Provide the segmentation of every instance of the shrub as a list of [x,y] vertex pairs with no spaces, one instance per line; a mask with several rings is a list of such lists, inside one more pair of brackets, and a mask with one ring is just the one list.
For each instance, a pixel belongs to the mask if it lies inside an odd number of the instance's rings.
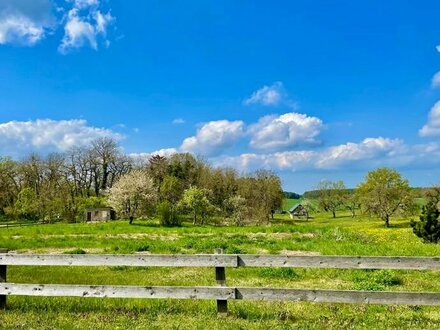
[[175,208],[170,202],[166,201],[162,202],[157,205],[157,214],[159,218],[160,223],[163,225],[168,226],[177,226],[181,225],[181,219],[178,215]]
[[416,222],[417,221],[411,220],[411,226],[415,235],[423,239],[424,242],[429,243],[437,243],[440,239],[440,224],[438,220],[440,213],[440,211],[438,210],[435,202],[429,202],[427,205],[423,206],[422,213],[420,216],[420,220]]

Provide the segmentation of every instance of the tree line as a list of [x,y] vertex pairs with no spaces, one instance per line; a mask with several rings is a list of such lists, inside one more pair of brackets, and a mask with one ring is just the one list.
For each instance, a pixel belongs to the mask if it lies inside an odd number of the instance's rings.
[[195,224],[202,224],[209,220],[223,218],[239,226],[248,222],[267,222],[275,211],[281,207],[283,196],[280,178],[271,171],[261,170],[245,175],[239,173],[233,169],[213,167],[201,158],[188,154],[175,154],[169,157],[155,155],[143,161],[136,160],[123,153],[116,141],[110,138],[99,138],[86,147],[75,147],[64,153],[54,153],[43,157],[36,154],[31,154],[19,161],[6,157],[0,158],[0,216],[17,219],[76,222],[83,219],[84,210],[89,207],[97,207],[112,206],[122,218],[128,218],[131,222],[136,218],[158,216],[163,224],[171,225],[180,223],[182,214],[190,217]]

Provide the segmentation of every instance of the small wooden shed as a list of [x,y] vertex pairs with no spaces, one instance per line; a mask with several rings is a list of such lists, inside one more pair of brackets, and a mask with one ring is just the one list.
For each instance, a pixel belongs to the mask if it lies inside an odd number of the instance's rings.
[[308,219],[309,218],[309,214],[306,208],[301,204],[297,204],[288,210],[290,218],[293,219],[296,217],[297,218],[304,218]]
[[108,207],[104,207],[102,208],[89,208],[85,209],[84,216],[84,221],[89,222],[95,222],[104,221],[115,220],[116,218],[116,213],[112,208]]

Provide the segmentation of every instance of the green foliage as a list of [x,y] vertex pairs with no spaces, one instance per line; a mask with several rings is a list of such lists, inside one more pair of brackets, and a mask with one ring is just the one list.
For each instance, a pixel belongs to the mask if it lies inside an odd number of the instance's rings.
[[440,239],[440,225],[439,220],[440,212],[437,207],[436,203],[431,201],[427,205],[423,206],[419,221],[411,220],[411,226],[415,235],[423,239],[424,242],[429,243],[438,243]]
[[364,182],[358,185],[356,192],[359,197],[359,200],[364,210],[367,214],[374,215],[378,217],[384,221],[386,227],[389,227],[390,217],[397,214],[407,214],[415,211],[414,205],[408,182],[408,180],[402,178],[399,172],[388,168],[381,168],[368,172]]
[[228,199],[227,202],[228,209],[230,210],[231,218],[233,220],[233,224],[237,226],[243,226],[245,221],[245,217],[247,212],[246,199],[238,195],[237,196],[233,196]]
[[284,198],[289,199],[296,199],[296,200],[301,198],[302,196],[299,194],[292,192],[288,192],[284,191],[283,194]]
[[191,187],[185,190],[183,196],[182,200],[180,202],[180,207],[183,209],[187,209],[191,212],[193,219],[193,224],[198,223],[198,219],[200,219],[202,225],[210,214],[213,214],[215,209],[208,199],[205,191],[195,186],[191,186]]
[[182,220],[177,211],[177,209],[176,205],[168,201],[162,201],[164,202],[160,202],[157,206],[157,215],[161,224],[161,225],[168,226],[180,226],[182,221]]
[[183,193],[183,186],[182,182],[178,177],[168,175],[164,177],[162,182],[160,186],[160,192],[161,198],[170,203],[175,204],[178,202],[181,197]]
[[16,203],[14,205],[14,212],[18,218],[29,220],[35,220],[39,218],[40,205],[39,205],[37,196],[34,190],[30,188],[23,188],[19,193]]
[[345,202],[346,198],[346,189],[345,185],[343,181],[337,181],[333,182],[328,180],[324,180],[319,184],[317,189],[319,206],[323,211],[327,212],[331,212],[334,218],[336,218],[336,212],[341,209]]

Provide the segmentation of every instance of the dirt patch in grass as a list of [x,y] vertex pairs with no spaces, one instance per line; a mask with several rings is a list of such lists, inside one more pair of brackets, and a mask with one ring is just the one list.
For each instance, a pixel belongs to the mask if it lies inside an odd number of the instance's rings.
[[280,253],[281,255],[292,256],[316,256],[321,255],[321,253],[316,251],[309,251],[293,250],[289,250],[283,249]]
[[[40,236],[44,239],[63,238],[86,238],[88,237],[96,239],[108,238],[113,239],[111,238],[118,239],[136,239],[134,240],[141,239],[160,240],[162,241],[169,240],[173,241],[179,239],[180,236],[176,234],[171,234],[165,235],[146,233],[126,233],[121,234],[107,234],[103,235],[91,234],[80,234],[58,235],[60,234],[52,235],[46,235]],[[21,238],[19,235],[16,239]]]
[[[39,248],[41,249],[31,250],[32,249],[15,250],[9,251],[9,253],[14,254],[48,254],[52,255],[57,254],[63,254],[70,249],[66,248]],[[105,250],[101,248],[85,248],[81,250],[83,250],[88,254],[102,254]]]

